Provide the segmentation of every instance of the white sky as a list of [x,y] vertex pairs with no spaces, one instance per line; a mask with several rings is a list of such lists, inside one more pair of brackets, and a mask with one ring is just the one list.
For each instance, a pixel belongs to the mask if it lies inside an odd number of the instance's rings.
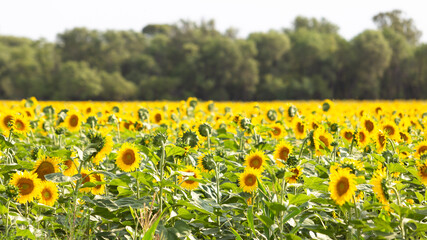
[[181,19],[197,21],[214,19],[218,30],[224,32],[228,27],[238,28],[240,37],[245,37],[252,32],[274,29],[279,30],[290,27],[295,17],[299,15],[319,18],[324,17],[340,27],[339,33],[346,39],[350,39],[366,29],[375,29],[372,18],[376,13],[398,9],[403,11],[406,17],[414,19],[416,25],[423,33],[421,42],[427,42],[427,1],[423,0],[346,0],[214,0],[123,0],[119,1],[105,0],[0,0],[0,35],[11,35],[28,37],[34,39],[45,38],[51,41],[55,40],[56,34],[75,27],[86,27],[90,29],[107,30],[105,29],[125,30],[132,29],[138,32],[149,23],[174,23]]

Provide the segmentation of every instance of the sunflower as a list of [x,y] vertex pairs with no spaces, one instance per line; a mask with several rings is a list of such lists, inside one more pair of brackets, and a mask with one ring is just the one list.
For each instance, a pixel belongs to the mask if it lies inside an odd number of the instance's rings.
[[266,157],[262,151],[256,150],[257,151],[253,151],[248,155],[246,156],[244,165],[249,168],[251,168],[260,173],[263,172],[264,168],[265,160],[266,162]]
[[364,171],[364,165],[362,161],[357,160],[349,158],[344,158],[340,160],[339,165],[342,168],[347,168],[351,170],[350,173],[356,174],[356,171],[360,172]]
[[291,183],[297,183],[298,179],[302,174],[302,168],[298,166],[294,168],[291,168],[289,171],[293,173],[293,176],[289,177],[287,177],[285,178],[286,182]]
[[14,114],[12,122],[13,122],[13,130],[18,133],[23,134],[29,132],[30,128],[30,124],[28,118],[23,115],[18,114]]
[[400,135],[399,134],[399,130],[396,124],[392,121],[385,121],[382,125],[381,127],[383,131],[383,132],[387,134],[388,138],[395,140],[399,139]]
[[399,134],[400,136],[399,141],[400,143],[405,142],[408,144],[410,144],[412,141],[410,134],[406,132],[402,131],[400,131]]
[[384,208],[388,211],[390,207],[389,208],[389,203],[388,199],[390,198],[388,191],[387,184],[387,179],[386,181],[387,176],[386,169],[384,168],[380,168],[375,172],[374,176],[371,180],[370,182],[373,186],[372,190],[375,194],[380,202],[384,205]]
[[141,157],[139,156],[137,148],[132,144],[130,143],[124,143],[121,147],[118,153],[117,152],[116,164],[120,169],[126,172],[129,172],[134,171],[139,167],[141,159]]
[[259,176],[259,172],[258,172],[251,168],[245,168],[244,172],[241,175],[240,173],[239,182],[240,186],[244,192],[246,192],[250,193],[256,190],[258,186],[257,177]]
[[292,145],[283,141],[281,141],[276,147],[274,153],[274,158],[276,163],[279,167],[283,167],[286,166],[282,163],[287,161],[290,153],[291,153],[293,149]]
[[347,168],[343,169],[344,168],[340,168],[331,171],[330,178],[330,182],[328,190],[331,192],[331,198],[340,206],[351,199],[354,194],[356,190],[356,186],[355,175],[350,173],[351,170]]
[[[81,174],[81,185],[82,185],[88,182],[95,182],[95,180],[93,176],[93,174],[91,174],[91,172],[85,169],[82,169]],[[80,190],[78,191],[87,193],[91,192],[91,188],[89,187],[83,187],[85,188],[80,188]]]
[[[92,188],[91,192],[95,195],[101,195],[105,193],[105,185],[103,184],[99,184],[101,185],[96,185],[96,186]],[[103,182],[104,180],[104,176],[103,174],[95,173],[90,176],[92,176],[94,181],[97,182]]]
[[211,155],[207,155],[203,154],[199,157],[198,158],[198,163],[197,167],[203,172],[210,173],[214,171],[215,167],[213,160]]
[[358,145],[359,146],[363,148],[364,147],[369,143],[369,133],[364,129],[359,129],[356,135],[356,138]]
[[293,127],[295,136],[297,139],[301,139],[305,138],[306,134],[306,127],[302,120],[303,119],[297,118],[296,117],[293,123]]
[[[199,182],[192,180],[186,180],[187,178],[187,176],[179,176],[179,182],[181,182],[181,187],[188,190],[193,190],[197,188],[199,184]],[[200,171],[192,166],[188,165],[186,167],[182,172],[193,173],[192,177],[196,179],[201,179]]]
[[36,173],[39,179],[44,180],[46,180],[45,175],[53,173],[59,172],[59,165],[60,161],[59,158],[53,157],[43,156],[42,155],[38,161],[37,161],[33,170],[32,173]]
[[272,137],[276,139],[281,139],[285,134],[286,133],[284,128],[281,124],[277,123],[276,123],[271,126],[271,130],[272,129],[270,132]]
[[371,135],[375,133],[376,129],[377,128],[375,123],[372,118],[371,118],[367,116],[363,116],[361,120],[361,122],[362,128],[363,128]]
[[319,156],[322,154],[321,150],[325,150],[327,149],[332,150],[332,146],[331,143],[333,142],[333,138],[331,134],[328,132],[327,132],[325,128],[321,127],[320,127],[314,132],[313,137],[314,143],[316,151],[316,155]]
[[69,159],[62,162],[64,166],[63,170],[64,168],[63,174],[67,176],[72,176],[78,173],[77,167],[79,166],[79,162],[72,158]]
[[164,119],[163,114],[161,111],[157,110],[153,112],[152,117],[152,122],[159,125],[162,123],[163,123]]
[[350,129],[347,128],[343,130],[342,129],[341,134],[342,138],[349,142],[351,142],[353,138],[354,131]]
[[5,132],[10,130],[12,126],[14,114],[10,112],[5,112],[0,115],[0,128]]
[[67,116],[64,121],[65,124],[67,129],[71,132],[75,132],[79,130],[81,125],[81,119],[78,113],[74,111],[70,111],[72,112],[68,112]]
[[387,141],[387,135],[381,131],[378,131],[375,140],[377,148],[377,151],[381,153],[382,152],[385,150]]
[[104,137],[102,137],[102,140],[100,145],[98,145],[98,149],[99,151],[92,157],[92,161],[95,165],[99,165],[99,164],[106,156],[108,154],[111,152],[113,145],[112,137],[108,135]]
[[41,181],[38,177],[37,179],[37,174],[26,171],[22,172],[18,172],[13,175],[11,179],[10,184],[16,186],[19,190],[19,194],[17,198],[18,202],[21,203],[31,202],[40,194],[41,188]]
[[422,158],[426,156],[427,154],[427,141],[423,141],[421,142],[417,145],[415,154],[413,155],[417,158]]
[[52,182],[47,181],[43,181],[41,186],[41,190],[40,194],[38,198],[41,203],[49,206],[53,206],[57,200],[58,198],[58,192],[56,184]]

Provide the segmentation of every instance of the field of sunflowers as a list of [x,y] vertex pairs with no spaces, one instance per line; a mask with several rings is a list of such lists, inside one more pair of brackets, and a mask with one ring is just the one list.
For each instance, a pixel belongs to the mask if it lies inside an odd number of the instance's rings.
[[39,102],[34,97],[20,101],[0,101],[0,239],[427,239],[427,162],[427,101],[362,101],[238,102],[201,102],[194,98],[177,102]]

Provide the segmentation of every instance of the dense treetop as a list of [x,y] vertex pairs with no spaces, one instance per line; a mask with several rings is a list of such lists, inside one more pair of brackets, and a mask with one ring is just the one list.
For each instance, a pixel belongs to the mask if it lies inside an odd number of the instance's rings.
[[75,28],[59,34],[55,43],[8,36],[0,36],[0,99],[18,99],[32,96],[46,100],[127,100],[184,99],[190,96],[195,96],[201,99],[228,100],[319,99],[329,98],[342,99],[350,98],[363,99],[425,98],[424,93],[427,89],[427,44],[418,42],[421,34],[411,19],[405,19],[399,10],[377,14],[372,18],[378,29],[364,31],[349,41],[338,35],[338,26],[324,19],[297,17],[292,28],[275,31],[252,33],[245,39],[238,38],[234,28],[222,33],[217,30],[213,21],[197,23],[184,20],[172,25],[152,24],[144,27],[141,32],[129,31],[100,31],[83,28]]

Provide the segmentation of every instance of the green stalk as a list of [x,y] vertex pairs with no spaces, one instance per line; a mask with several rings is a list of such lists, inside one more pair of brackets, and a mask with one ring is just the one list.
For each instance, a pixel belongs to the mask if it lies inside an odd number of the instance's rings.
[[[401,211],[399,211],[399,220],[400,226],[402,233],[402,238],[405,239],[406,239],[406,237],[404,225],[403,219]],[[402,207],[401,200],[400,196],[396,188],[394,187],[390,187],[391,190],[393,190],[397,197],[397,199],[399,207]]]
[[[220,194],[221,194],[220,192],[220,188],[219,173],[219,168],[218,163],[215,163],[216,169],[215,168],[216,174],[216,188],[217,192],[216,197],[217,203],[218,205],[222,204],[220,202],[221,197]],[[218,227],[220,230],[220,216],[217,216]]]
[[352,141],[350,147],[350,151],[349,153],[351,156],[352,152],[354,143],[355,141],[353,136]]
[[301,159],[302,153],[305,145],[308,139],[308,137],[306,137],[303,141],[300,151],[298,159],[299,161]]
[[163,201],[162,197],[163,189],[162,183],[163,185],[163,174],[164,176],[163,172],[165,157],[165,143],[162,143],[161,149],[161,153],[160,170],[160,197],[159,195],[160,203],[160,212],[164,211],[163,210]]

